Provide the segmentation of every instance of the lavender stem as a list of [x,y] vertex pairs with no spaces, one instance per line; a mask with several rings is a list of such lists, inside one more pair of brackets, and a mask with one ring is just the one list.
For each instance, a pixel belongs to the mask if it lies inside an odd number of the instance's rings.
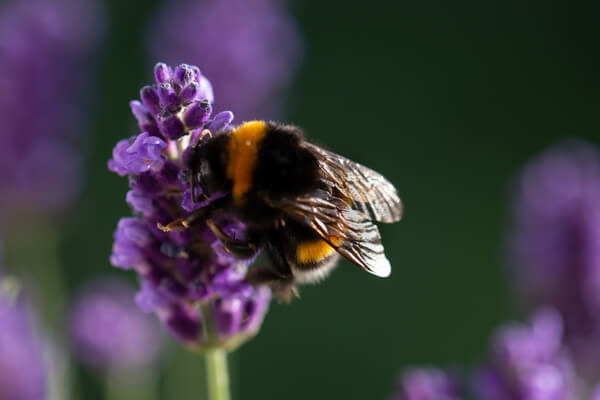
[[[230,400],[229,380],[226,349],[218,345],[208,349],[203,352],[206,360],[206,377],[208,396],[208,400]],[[205,304],[200,307],[200,312],[205,323],[204,327],[206,336],[210,342],[218,342],[217,335],[209,306]]]
[[205,352],[206,362],[207,383],[208,395],[209,400],[230,400],[229,381],[226,351],[222,348],[213,348]]

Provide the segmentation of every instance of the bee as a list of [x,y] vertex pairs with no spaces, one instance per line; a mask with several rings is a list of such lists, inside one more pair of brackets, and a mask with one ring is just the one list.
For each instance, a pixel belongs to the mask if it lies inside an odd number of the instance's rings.
[[[320,281],[330,273],[341,256],[373,275],[386,278],[391,272],[390,263],[385,255],[379,231],[374,222],[392,223],[400,220],[403,209],[402,203],[394,186],[380,174],[368,168],[306,141],[300,128],[275,122],[249,121],[231,130],[220,132],[198,143],[193,149],[187,165],[193,195],[198,185],[205,196],[224,193],[220,198],[182,218],[160,228],[166,231],[181,229],[205,222],[218,238],[225,250],[240,259],[250,259],[262,248],[271,263],[271,268],[251,267],[246,278],[251,284],[269,284],[279,298],[289,300],[297,291],[297,284],[314,283]],[[243,240],[229,236],[218,224],[218,216],[223,213],[232,215],[247,226],[247,233]]]

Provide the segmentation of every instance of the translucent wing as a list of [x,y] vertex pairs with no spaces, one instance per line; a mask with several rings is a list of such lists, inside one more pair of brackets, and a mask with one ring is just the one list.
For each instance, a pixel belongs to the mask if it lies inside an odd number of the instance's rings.
[[379,277],[388,277],[391,272],[391,266],[385,255],[378,228],[374,224],[365,214],[352,208],[346,201],[325,190],[318,190],[310,195],[289,199],[265,199],[268,204],[285,212],[288,217],[302,224],[311,228],[324,240],[334,247],[339,254],[363,269]]
[[362,165],[336,154],[309,143],[305,143],[306,147],[318,157],[323,182],[328,186],[336,189],[351,200],[352,208],[361,212],[375,221],[388,223],[400,221],[404,207],[395,188],[384,176]]

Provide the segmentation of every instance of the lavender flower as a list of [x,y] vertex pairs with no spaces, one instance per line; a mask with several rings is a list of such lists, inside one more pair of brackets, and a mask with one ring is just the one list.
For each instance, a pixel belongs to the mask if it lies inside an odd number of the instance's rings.
[[581,142],[570,142],[558,145],[531,161],[524,170],[518,182],[518,188],[515,200],[515,226],[510,239],[513,272],[520,292],[534,305],[548,304],[560,310],[565,322],[565,340],[581,365],[598,379],[600,368],[600,155],[594,147]]
[[461,398],[458,381],[442,370],[432,368],[430,369],[414,369],[406,371],[402,376],[399,382],[397,392],[392,399],[396,400],[457,400]]
[[600,385],[597,385],[595,389],[594,389],[590,398],[590,400],[600,400]]
[[81,162],[78,144],[81,138],[78,132],[83,115],[82,94],[88,78],[89,64],[87,55],[97,42],[101,17],[99,7],[91,0],[58,0],[54,1],[32,0],[12,0],[0,6],[0,119],[2,123],[0,134],[2,145],[0,152],[0,204],[24,207],[58,207],[66,205],[79,191],[81,180]]
[[530,325],[513,324],[505,326],[498,331],[495,338],[492,356],[488,365],[479,371],[475,378],[474,388],[479,398],[490,400],[572,400],[577,398],[578,386],[573,367],[567,355],[562,347],[562,322],[559,314],[550,310],[541,310],[533,318]]
[[200,2],[189,0],[180,0],[174,3],[166,2],[149,34],[149,45],[153,59],[162,59],[173,64],[188,60],[198,65],[219,89],[216,103],[219,108],[225,106],[234,111],[240,120],[276,118],[280,106],[282,94],[289,85],[299,64],[302,45],[298,30],[286,8],[286,1],[270,0],[208,0]]
[[[133,101],[130,105],[143,133],[118,143],[109,162],[109,169],[120,175],[129,175],[130,192],[125,197],[138,217],[122,218],[116,230],[111,263],[116,267],[136,270],[141,280],[141,289],[136,298],[138,305],[145,311],[155,313],[174,336],[189,346],[204,348],[217,346],[231,348],[257,333],[270,301],[270,290],[263,287],[255,288],[243,281],[249,261],[237,260],[222,249],[220,243],[205,225],[183,231],[165,233],[157,228],[157,224],[165,225],[208,203],[192,203],[189,183],[186,178],[185,161],[190,154],[191,147],[201,140],[203,132],[228,129],[234,114],[226,111],[212,116],[212,86],[196,67],[183,64],[173,70],[165,64],[157,64],[155,71],[156,85],[144,87],[141,92],[141,102]],[[227,232],[240,238],[244,237],[244,225],[230,217],[224,217],[219,223]]]
[[157,358],[160,347],[160,336],[157,332],[154,321],[140,311],[135,302],[135,291],[127,285],[113,278],[97,280],[83,289],[76,301],[71,314],[71,329],[73,339],[79,358],[90,366],[111,371],[141,368],[149,364]]
[[42,400],[46,398],[46,373],[40,344],[33,333],[28,314],[24,304],[14,299],[7,298],[6,293],[0,293],[0,399],[7,400]]

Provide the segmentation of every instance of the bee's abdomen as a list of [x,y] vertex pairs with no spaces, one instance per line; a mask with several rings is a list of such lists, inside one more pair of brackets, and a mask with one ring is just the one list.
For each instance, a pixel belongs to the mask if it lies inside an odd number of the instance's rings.
[[302,242],[297,245],[296,252],[296,259],[298,263],[305,264],[317,263],[330,256],[336,252],[334,248],[322,239],[318,239],[314,241],[308,241]]
[[[295,254],[295,258],[291,266],[295,279],[300,283],[315,283],[325,278],[335,266],[339,258],[337,251],[328,243],[319,237],[296,242]],[[332,243],[337,245],[337,240],[333,238]]]

